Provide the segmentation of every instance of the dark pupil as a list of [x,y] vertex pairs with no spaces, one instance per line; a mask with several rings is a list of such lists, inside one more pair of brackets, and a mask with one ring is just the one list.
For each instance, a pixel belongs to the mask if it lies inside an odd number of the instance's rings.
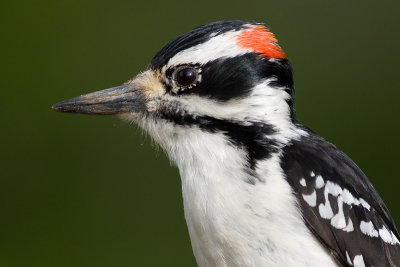
[[176,79],[177,83],[181,86],[186,86],[190,85],[195,82],[196,78],[197,75],[195,70],[191,68],[187,68],[180,70],[177,74]]

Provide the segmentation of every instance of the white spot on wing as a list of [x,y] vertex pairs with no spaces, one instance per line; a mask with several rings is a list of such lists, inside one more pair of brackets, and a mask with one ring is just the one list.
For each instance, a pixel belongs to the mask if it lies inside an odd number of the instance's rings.
[[346,257],[347,261],[350,265],[354,265],[353,264],[349,255],[347,251],[346,252]]
[[395,244],[400,244],[399,240],[398,239],[392,231],[391,232],[392,240],[393,240]]
[[349,219],[349,221],[346,227],[342,229],[343,231],[350,232],[354,231],[354,227],[351,219]]
[[334,215],[328,198],[329,194],[333,195],[334,196],[338,196],[342,191],[342,189],[337,185],[329,181],[327,181],[325,186],[324,193],[325,203],[319,205],[319,212],[321,217],[325,219],[331,219]]
[[373,224],[370,220],[369,222],[361,221],[360,225],[360,229],[362,233],[371,237],[378,237],[378,233],[376,229],[375,229]]
[[[330,181],[325,181],[321,175],[317,175],[315,185],[316,189],[324,188],[324,203],[319,204],[318,208],[320,216],[325,219],[329,219],[332,226],[338,229],[341,229],[346,232],[350,232],[354,231],[354,226],[352,221],[350,218],[346,218],[344,214],[343,205],[346,204],[352,206],[352,205],[361,206],[370,211],[371,206],[362,198],[356,199],[348,189],[343,189],[337,184]],[[379,235],[372,222],[368,222],[362,221],[360,224],[360,228],[363,233],[371,237],[378,237]],[[316,200],[315,191],[310,195],[303,195],[304,200],[312,207],[316,207]],[[393,233],[391,235],[388,231],[383,233],[384,237],[382,240],[386,239],[388,243],[393,244],[400,243]],[[338,202],[338,213],[334,215],[329,199],[329,195],[336,197]],[[300,182],[301,185],[305,186],[306,182],[304,178]],[[314,172],[311,172],[311,176],[315,176]],[[393,236],[395,238],[391,237],[389,242],[389,235]]]
[[310,176],[313,177],[315,176],[314,172],[312,171],[311,170]]
[[328,197],[328,193],[326,189],[324,192],[325,200],[325,204],[322,204],[322,202],[319,206],[319,212],[321,217],[325,219],[331,219],[333,217],[333,213]]
[[346,189],[343,189],[343,193],[342,194],[344,203],[345,203],[349,205],[355,204],[357,205],[359,204],[358,199],[356,203],[356,200],[352,194]]
[[330,194],[334,196],[339,196],[337,195],[342,194],[342,190],[340,186],[332,182],[328,181],[326,182],[325,191],[326,191]]
[[318,175],[316,179],[316,188],[318,189],[322,188],[325,184],[324,180],[323,180],[322,176]]
[[378,230],[379,234],[379,235],[383,241],[387,243],[394,244],[391,234],[385,226],[382,226],[382,228]]
[[357,267],[365,267],[365,263],[363,259],[363,256],[362,255],[358,255],[354,257],[354,266]]
[[370,206],[364,199],[360,198],[359,201],[363,207],[367,209],[368,210],[370,210]]
[[303,198],[307,203],[309,205],[312,207],[315,207],[316,205],[316,192],[315,190],[309,195],[302,194]]
[[[354,230],[354,226],[352,221],[350,218],[346,226],[346,219],[343,212],[343,204],[361,206],[370,211],[371,206],[362,198],[358,199],[353,196],[347,189],[341,189],[340,186],[329,181],[327,181],[325,191],[325,198],[326,202],[325,205],[320,204],[320,213],[323,218],[329,217],[331,210],[326,207],[329,202],[327,196],[330,194],[334,196],[337,194],[338,208],[338,213],[333,216],[331,220],[332,226],[347,232],[350,232]],[[371,220],[370,222],[362,221],[361,220],[360,227],[361,232],[368,236],[373,237],[379,237],[385,242],[389,244],[395,245],[400,243],[396,236],[384,226],[380,229],[376,230]]]
[[331,220],[331,222],[332,226],[338,229],[342,229],[346,227],[346,222],[343,211],[343,200],[341,196],[339,196],[337,200],[338,202],[338,212]]

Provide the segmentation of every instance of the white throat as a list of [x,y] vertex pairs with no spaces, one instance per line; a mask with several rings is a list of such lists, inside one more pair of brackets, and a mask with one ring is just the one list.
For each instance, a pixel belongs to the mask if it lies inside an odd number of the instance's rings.
[[[181,176],[185,215],[195,256],[199,266],[316,266],[335,266],[331,258],[316,240],[305,225],[295,198],[280,166],[280,153],[276,152],[266,159],[257,162],[253,169],[249,168],[247,148],[233,143],[223,131],[208,131],[195,124],[189,125],[178,125],[171,122],[154,119],[148,119],[137,121],[166,151],[173,162],[178,166]],[[273,88],[268,85],[272,80],[268,80],[253,88],[251,95],[241,100],[233,100],[223,104],[210,100],[190,95],[181,97],[177,100],[185,107],[184,113],[195,116],[207,116],[224,121],[233,121],[242,126],[250,126],[255,122],[268,124],[275,128],[269,138],[273,139],[280,147],[307,133],[295,126],[291,120],[287,100],[290,96],[282,89]]]
[[[178,166],[181,176],[185,215],[195,256],[199,266],[314,266],[317,261],[319,266],[335,266],[331,258],[315,239],[305,226],[294,196],[288,183],[286,182],[279,164],[279,153],[275,154],[270,158],[258,163],[255,173],[263,179],[258,180],[254,178],[252,174],[246,170],[247,162],[246,151],[231,145],[223,133],[208,133],[196,127],[187,127],[168,124],[153,126],[157,128],[157,135],[153,136],[166,150],[171,160]],[[282,255],[293,255],[289,258]],[[251,178],[255,183],[251,184]]]

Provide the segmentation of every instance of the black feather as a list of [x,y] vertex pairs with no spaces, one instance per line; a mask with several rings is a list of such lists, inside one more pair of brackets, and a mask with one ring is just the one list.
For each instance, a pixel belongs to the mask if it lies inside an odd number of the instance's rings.
[[169,42],[155,55],[150,63],[149,68],[154,69],[158,69],[165,65],[168,61],[168,60],[181,51],[194,46],[205,42],[212,38],[211,34],[219,35],[229,31],[235,31],[243,29],[245,24],[259,24],[253,21],[232,20],[228,21],[219,21],[200,26],[193,29],[175,38]]
[[184,90],[179,94],[196,94],[221,101],[225,101],[236,98],[245,97],[250,94],[252,89],[262,81],[269,78],[273,78],[269,85],[280,90],[283,88],[287,90],[289,94],[292,94],[294,86],[292,76],[292,71],[288,59],[271,61],[267,58],[260,57],[255,53],[248,53],[243,55],[230,58],[222,58],[209,62],[202,67],[202,82],[193,89]]
[[177,106],[171,108],[171,104],[167,107],[159,109],[159,116],[168,121],[181,126],[190,127],[199,127],[201,130],[212,133],[221,133],[226,136],[228,143],[240,149],[243,149],[247,152],[248,166],[250,170],[254,170],[258,161],[269,158],[274,153],[278,152],[278,145],[276,141],[267,137],[277,132],[274,127],[266,123],[256,122],[249,122],[244,124],[239,121],[214,118],[209,116],[197,116],[192,114],[188,114]]
[[[351,159],[333,145],[322,138],[310,132],[309,136],[303,137],[284,148],[282,158],[281,165],[287,180],[292,187],[297,197],[302,209],[304,220],[309,228],[316,236],[331,252],[342,266],[350,266],[347,260],[346,251],[352,261],[356,255],[362,255],[366,266],[400,266],[400,245],[387,243],[380,237],[371,237],[361,232],[360,227],[361,221],[372,222],[377,232],[384,226],[399,239],[399,234],[388,210],[380,197],[365,175]],[[334,227],[329,219],[322,218],[318,208],[320,204],[325,202],[324,187],[319,189],[315,188],[315,180],[318,175],[322,176],[325,183],[329,181],[347,190],[357,199],[364,199],[370,206],[369,210],[361,205],[351,205],[343,204],[344,217],[347,223],[352,222],[354,230],[349,232]],[[302,194],[309,194],[315,190],[317,199],[315,208],[311,206],[303,199]],[[330,204],[334,213],[338,211],[338,198],[329,194]],[[300,185],[300,180],[304,178],[307,186]],[[310,175],[312,171],[315,176]]]

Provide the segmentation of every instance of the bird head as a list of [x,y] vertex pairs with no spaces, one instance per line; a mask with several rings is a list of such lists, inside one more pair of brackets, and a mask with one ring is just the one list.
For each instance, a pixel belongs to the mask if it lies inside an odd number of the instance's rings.
[[[283,142],[278,137],[285,139],[285,132],[292,127],[294,120],[292,93],[294,88],[291,69],[286,55],[277,43],[275,36],[262,24],[249,21],[221,21],[198,27],[174,39],[167,44],[154,56],[147,69],[121,86],[84,95],[58,103],[53,106],[55,111],[88,114],[117,114],[140,125],[166,149],[174,145],[173,140],[191,129],[196,129],[200,132],[219,133],[225,135],[228,141],[243,146],[256,146],[247,142],[257,142],[257,136],[268,135],[273,140]],[[256,148],[251,148],[252,153],[259,153]]]

